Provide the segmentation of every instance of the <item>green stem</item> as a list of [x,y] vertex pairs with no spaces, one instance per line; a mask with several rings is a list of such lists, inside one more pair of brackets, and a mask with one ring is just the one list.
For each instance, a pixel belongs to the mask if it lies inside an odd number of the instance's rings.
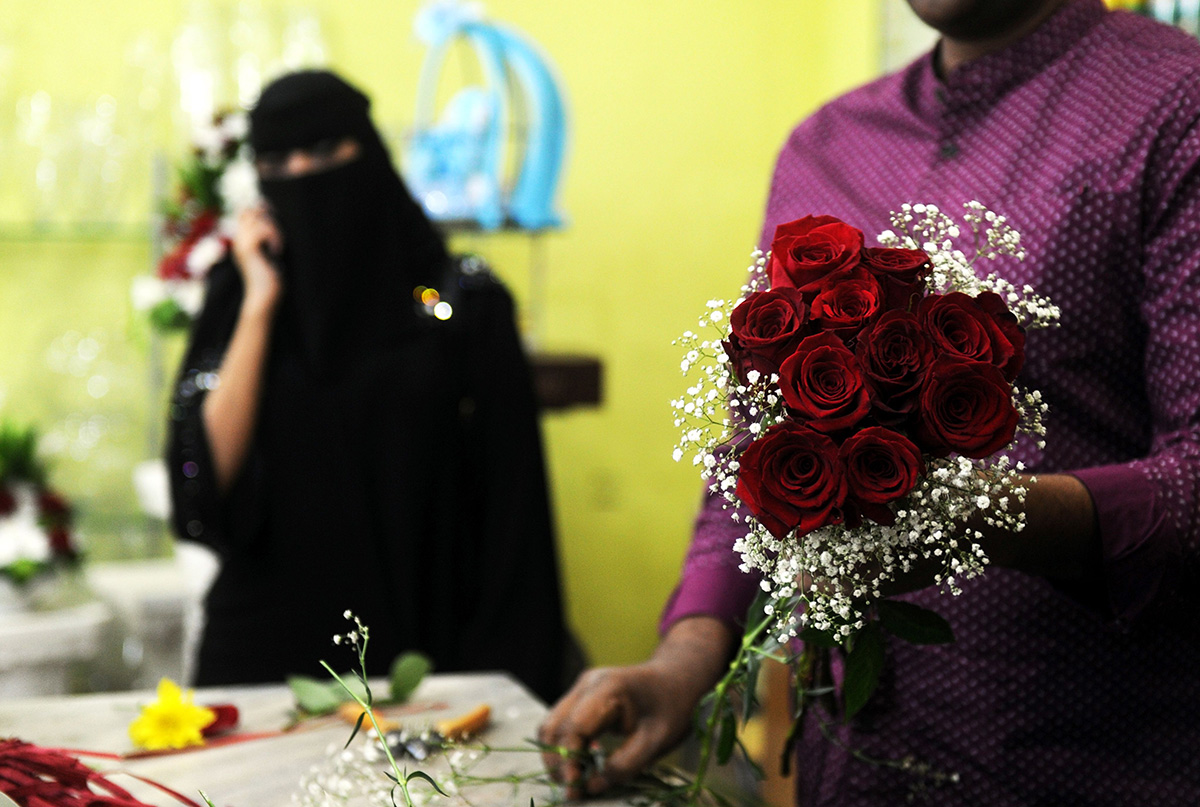
[[688,804],[697,804],[701,793],[704,789],[704,781],[711,761],[716,728],[730,689],[743,669],[757,639],[773,620],[767,617],[751,630],[743,635],[739,649],[730,664],[727,672],[715,688],[712,706],[701,740],[700,756],[694,779],[688,789]]
[[361,699],[325,661],[320,662],[337,682],[350,696],[355,703],[365,712],[373,727],[395,776],[396,781],[401,790],[405,803],[407,807],[415,807],[414,803],[408,789],[407,777],[400,769],[377,721],[372,707]]

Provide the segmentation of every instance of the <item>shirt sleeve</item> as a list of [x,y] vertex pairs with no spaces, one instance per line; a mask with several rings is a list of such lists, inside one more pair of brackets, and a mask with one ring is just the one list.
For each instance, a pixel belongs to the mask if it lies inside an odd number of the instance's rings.
[[241,285],[234,265],[228,259],[213,267],[208,278],[205,307],[194,324],[191,339],[174,386],[168,414],[166,459],[171,498],[171,524],[177,538],[201,543],[227,557],[236,544],[246,544],[261,527],[262,509],[259,505],[261,463],[256,450],[251,451],[236,482],[228,494],[220,494],[202,411],[203,403],[209,391],[219,384],[218,371],[234,326],[241,299]]
[[1182,82],[1179,94],[1163,103],[1171,111],[1162,122],[1146,168],[1143,208],[1144,230],[1141,313],[1146,327],[1144,363],[1147,394],[1152,418],[1149,454],[1133,461],[1071,472],[1087,486],[1095,504],[1101,541],[1109,608],[1118,622],[1130,622],[1162,592],[1175,588],[1195,567],[1200,525],[1200,124],[1200,98]]
[[695,522],[692,540],[685,559],[680,580],[667,602],[660,620],[660,633],[664,634],[674,624],[685,617],[701,615],[715,617],[740,633],[748,609],[756,594],[761,577],[757,574],[744,572],[740,569],[740,557],[733,549],[734,542],[746,532],[745,524],[733,520],[733,511],[725,508],[726,502],[721,495],[708,492]]

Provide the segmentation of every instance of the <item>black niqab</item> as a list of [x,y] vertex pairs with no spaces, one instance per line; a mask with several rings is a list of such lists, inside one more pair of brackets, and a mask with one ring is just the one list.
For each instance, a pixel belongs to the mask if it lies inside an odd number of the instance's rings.
[[296,341],[313,376],[324,377],[346,365],[348,358],[393,347],[413,313],[411,290],[421,282],[433,283],[429,270],[448,260],[442,240],[404,187],[368,114],[368,98],[336,76],[325,71],[306,71],[287,75],[268,87],[251,113],[250,143],[256,153],[288,151],[352,137],[359,145],[359,157],[341,166],[299,177],[260,181],[261,191],[284,237],[284,250],[278,261],[285,289],[279,327],[290,332],[283,337],[285,343]]

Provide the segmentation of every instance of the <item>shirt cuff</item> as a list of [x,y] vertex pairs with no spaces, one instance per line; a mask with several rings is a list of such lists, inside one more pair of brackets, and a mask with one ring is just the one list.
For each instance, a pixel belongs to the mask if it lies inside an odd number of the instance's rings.
[[1134,620],[1159,592],[1170,560],[1170,536],[1164,526],[1165,514],[1160,506],[1155,484],[1138,468],[1127,464],[1103,466],[1070,472],[1088,489],[1094,504],[1101,544],[1105,589],[1110,613],[1117,623],[1127,625]]
[[685,617],[702,615],[717,618],[726,624],[738,634],[743,629],[748,609],[758,590],[759,578],[757,574],[742,573],[736,566],[696,567],[687,571],[665,606],[660,620],[659,631],[662,636],[674,624]]

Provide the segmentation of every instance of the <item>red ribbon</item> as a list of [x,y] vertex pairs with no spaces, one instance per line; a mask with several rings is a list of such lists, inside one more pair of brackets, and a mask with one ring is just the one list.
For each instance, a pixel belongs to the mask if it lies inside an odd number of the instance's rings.
[[[98,772],[87,767],[76,758],[59,749],[47,749],[15,739],[0,740],[0,791],[26,807],[153,807],[139,800]],[[168,794],[187,807],[202,807],[198,803],[169,788],[143,777],[127,774]],[[97,754],[111,758],[115,755]]]

